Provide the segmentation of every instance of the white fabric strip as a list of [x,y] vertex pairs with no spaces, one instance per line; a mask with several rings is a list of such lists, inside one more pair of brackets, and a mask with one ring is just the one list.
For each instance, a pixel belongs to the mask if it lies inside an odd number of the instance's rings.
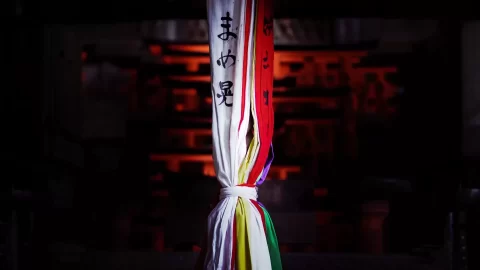
[[263,223],[261,215],[258,210],[250,200],[248,203],[246,207],[250,207],[250,217],[247,221],[248,223],[247,227],[249,243],[251,266],[252,264],[252,270],[272,270],[269,251]]
[[[248,32],[248,54],[244,55],[244,45],[246,41],[245,28],[247,0],[207,0],[210,54],[211,59],[212,107],[213,111],[212,120],[213,154],[215,168],[218,180],[222,188],[219,203],[212,211],[208,218],[208,235],[209,243],[204,268],[210,270],[231,270],[232,252],[234,219],[236,206],[241,199],[248,213],[247,228],[250,258],[252,265],[252,270],[270,270],[271,266],[268,248],[261,216],[258,210],[250,200],[257,200],[257,193],[255,188],[239,187],[239,168],[246,156],[248,144],[247,135],[250,123],[251,111],[251,103],[254,97],[253,86],[254,35],[255,1],[253,1],[250,15],[251,19],[251,28]],[[246,78],[244,78],[243,62],[247,58]],[[242,82],[246,79],[246,88],[243,96],[242,92]],[[242,101],[244,105],[242,116]],[[248,178],[249,171],[245,172]]]
[[233,235],[233,232],[235,209],[238,197],[231,197],[223,200],[213,209],[208,218],[208,246],[204,268],[208,270],[227,270],[231,269]]
[[231,197],[240,197],[248,199],[257,200],[258,196],[256,187],[236,186],[234,187],[230,187],[222,188],[220,191],[220,200],[223,200],[224,198]]
[[[238,168],[247,151],[246,142],[242,142],[242,137],[238,132],[238,124],[240,120],[242,100],[242,78],[244,33],[245,1],[217,0],[207,0],[209,31],[209,39],[211,63],[212,105],[213,112],[212,119],[213,154],[214,164],[218,180],[222,188],[237,186],[238,180]],[[234,218],[238,197],[229,197],[220,201],[218,205],[213,209],[208,218],[208,235],[209,243],[204,268],[210,270],[227,270],[231,269]],[[244,118],[249,119],[249,115]]]

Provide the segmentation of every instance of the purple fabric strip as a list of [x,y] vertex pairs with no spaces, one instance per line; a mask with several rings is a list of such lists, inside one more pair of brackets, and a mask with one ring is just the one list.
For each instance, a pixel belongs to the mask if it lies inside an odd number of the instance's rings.
[[259,186],[265,181],[266,177],[267,176],[271,165],[274,158],[274,155],[273,144],[271,144],[269,154],[267,158],[266,163],[263,170],[261,177],[257,182],[256,185]]
[[261,207],[265,209],[265,207],[261,202],[257,201],[257,202]]

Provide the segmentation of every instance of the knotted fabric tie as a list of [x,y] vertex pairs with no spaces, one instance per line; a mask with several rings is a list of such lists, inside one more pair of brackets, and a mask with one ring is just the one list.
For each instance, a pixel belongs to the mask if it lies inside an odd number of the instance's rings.
[[246,199],[257,200],[258,196],[256,187],[240,186],[235,186],[233,187],[229,187],[221,188],[220,193],[220,200],[221,200],[228,197],[241,197]]

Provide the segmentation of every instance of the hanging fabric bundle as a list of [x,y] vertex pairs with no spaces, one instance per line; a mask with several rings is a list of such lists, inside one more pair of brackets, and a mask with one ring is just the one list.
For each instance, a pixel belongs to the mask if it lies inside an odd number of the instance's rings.
[[213,112],[212,123],[213,145],[213,156],[217,178],[221,186],[219,203],[208,216],[207,243],[203,265],[203,269],[248,270],[257,270],[282,269],[278,244],[272,221],[264,206],[257,202],[257,188],[264,181],[273,158],[272,140],[274,125],[272,100],[273,80],[273,23],[272,0],[207,0],[212,78],[212,102]]

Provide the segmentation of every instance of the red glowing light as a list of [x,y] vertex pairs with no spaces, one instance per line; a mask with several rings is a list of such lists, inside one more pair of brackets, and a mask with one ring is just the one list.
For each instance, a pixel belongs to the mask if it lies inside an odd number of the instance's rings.
[[161,46],[157,45],[150,45],[149,48],[150,53],[155,56],[159,55],[161,52]]
[[324,197],[328,195],[328,189],[324,188],[316,188],[314,191],[314,196],[317,197]]

